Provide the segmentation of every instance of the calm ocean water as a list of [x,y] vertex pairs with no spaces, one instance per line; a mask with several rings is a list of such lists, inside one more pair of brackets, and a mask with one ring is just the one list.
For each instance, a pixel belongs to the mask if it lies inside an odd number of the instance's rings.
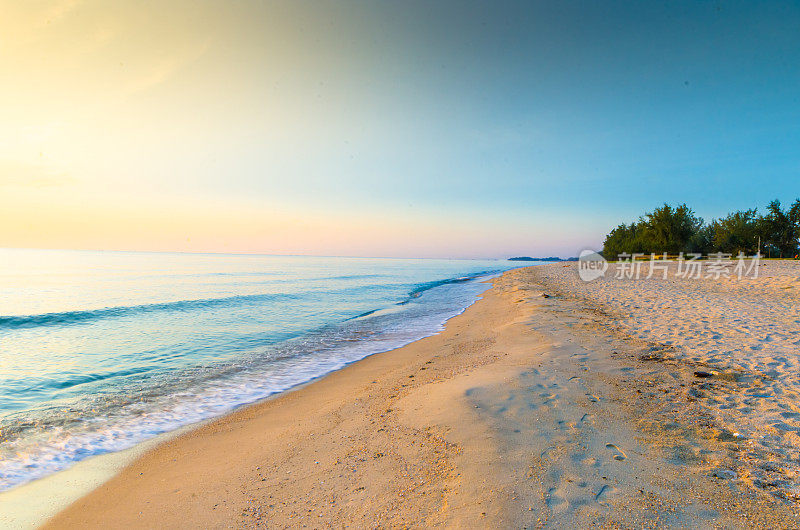
[[68,251],[0,250],[0,491],[59,470],[89,456],[119,450],[166,431],[221,414],[329,372],[368,355],[391,349],[437,332],[447,319],[460,313],[489,286],[479,282],[519,264],[503,261],[419,260]]

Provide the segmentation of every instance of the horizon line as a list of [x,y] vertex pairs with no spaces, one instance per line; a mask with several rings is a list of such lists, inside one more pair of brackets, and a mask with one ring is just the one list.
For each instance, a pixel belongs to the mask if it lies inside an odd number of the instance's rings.
[[304,254],[286,254],[259,252],[233,252],[209,251],[163,250],[140,250],[118,249],[77,248],[27,247],[14,247],[0,246],[0,250],[30,250],[53,251],[98,252],[127,253],[170,254],[209,255],[242,256],[287,257],[345,258],[350,259],[406,259],[443,260],[486,260],[507,261],[513,257],[522,257],[518,255],[506,257],[420,257],[398,256],[366,256],[344,255]]

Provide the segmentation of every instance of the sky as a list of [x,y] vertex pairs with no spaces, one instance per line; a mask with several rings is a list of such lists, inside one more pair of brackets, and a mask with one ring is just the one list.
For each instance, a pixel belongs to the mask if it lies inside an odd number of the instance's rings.
[[608,230],[664,203],[687,203],[706,220],[739,208],[763,207],[775,197],[787,204],[800,196],[800,2],[690,2],[248,1],[0,0],[0,247],[55,248],[414,257],[574,256],[585,248],[599,248]]

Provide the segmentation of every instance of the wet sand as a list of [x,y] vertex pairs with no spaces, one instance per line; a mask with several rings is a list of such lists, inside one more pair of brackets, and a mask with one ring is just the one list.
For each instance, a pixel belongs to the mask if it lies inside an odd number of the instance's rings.
[[[48,528],[193,527],[493,526],[510,527],[665,527],[788,528],[800,525],[795,502],[778,488],[763,487],[748,477],[736,460],[748,443],[711,412],[714,404],[694,396],[699,360],[678,357],[679,346],[639,333],[649,321],[628,310],[628,321],[614,313],[613,299],[625,299],[629,287],[611,279],[600,296],[578,281],[574,265],[555,264],[508,271],[468,311],[449,321],[444,332],[393,351],[369,357],[295,391],[246,408],[159,445],[50,521]],[[680,328],[683,317],[668,315],[672,327]],[[715,373],[709,381],[729,381]]]

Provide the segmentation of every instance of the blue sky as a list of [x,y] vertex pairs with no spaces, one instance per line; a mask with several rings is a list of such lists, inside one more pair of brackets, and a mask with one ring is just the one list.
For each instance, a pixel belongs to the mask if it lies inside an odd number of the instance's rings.
[[[777,4],[651,3],[615,4],[602,2],[589,9],[586,4],[505,7],[484,3],[474,7],[444,6],[419,29],[402,17],[401,28],[393,36],[400,42],[415,34],[405,52],[419,60],[411,77],[425,81],[431,91],[410,91],[406,101],[411,106],[434,99],[442,104],[433,123],[420,125],[452,166],[454,176],[431,183],[431,196],[462,180],[464,200],[490,200],[499,207],[528,206],[585,209],[604,214],[612,209],[633,215],[662,201],[687,201],[706,215],[718,215],[732,208],[754,206],[775,197],[794,199],[800,179],[800,5],[779,8]],[[447,171],[446,165],[431,161],[437,175]],[[505,183],[525,193],[510,193],[496,184]]]
[[19,7],[5,20],[13,49],[0,63],[1,74],[19,81],[0,88],[5,116],[0,153],[1,222],[0,246],[19,246],[256,252],[308,254],[481,257],[513,254],[574,255],[582,248],[599,246],[606,231],[664,202],[686,202],[707,219],[733,210],[764,206],[775,197],[791,203],[800,193],[800,2],[366,2],[108,3],[72,0]]

